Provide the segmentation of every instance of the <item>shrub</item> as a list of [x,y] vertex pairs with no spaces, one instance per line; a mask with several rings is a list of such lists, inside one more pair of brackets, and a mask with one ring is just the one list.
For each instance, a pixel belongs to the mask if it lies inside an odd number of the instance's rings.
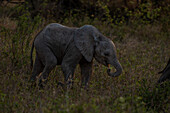
[[170,82],[168,82],[168,81],[162,84],[163,85],[158,85],[152,88],[149,86],[147,86],[147,83],[145,79],[144,78],[141,82],[140,80],[140,86],[138,90],[139,96],[141,96],[143,101],[146,103],[146,107],[149,109],[152,109],[158,112],[169,112],[167,111],[168,109],[168,105],[170,104],[168,104],[170,92]]
[[[8,28],[4,26],[2,26],[2,28],[0,31],[1,36],[2,38],[2,42],[3,46],[1,48],[2,52],[2,56],[3,58],[8,57],[12,65],[12,66],[16,66],[21,65],[19,66],[26,65],[28,60],[29,55],[28,52],[30,48],[29,44],[32,37],[32,33],[36,30],[41,21],[41,18],[38,16],[37,16],[33,19],[31,19],[30,14],[28,10],[28,9],[23,6],[21,6],[17,8],[17,12],[21,14],[16,20],[16,26],[14,29]],[[12,27],[14,27],[13,25]]]

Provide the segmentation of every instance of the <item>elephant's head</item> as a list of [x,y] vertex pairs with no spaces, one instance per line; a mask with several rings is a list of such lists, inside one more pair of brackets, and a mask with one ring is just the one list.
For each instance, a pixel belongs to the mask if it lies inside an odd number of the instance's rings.
[[98,62],[108,67],[110,66],[110,65],[115,67],[116,68],[116,72],[112,73],[110,71],[110,67],[108,70],[108,75],[113,77],[118,76],[122,73],[122,67],[118,60],[116,56],[116,49],[114,43],[108,38],[103,35],[93,26],[89,25],[86,25],[76,30],[74,38],[75,43],[77,47],[88,62],[91,62],[92,58],[94,57]]

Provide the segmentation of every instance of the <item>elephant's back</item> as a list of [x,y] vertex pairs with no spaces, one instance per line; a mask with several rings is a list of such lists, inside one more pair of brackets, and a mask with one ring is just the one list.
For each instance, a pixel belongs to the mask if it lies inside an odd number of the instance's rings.
[[50,23],[52,24],[48,24],[46,27],[46,28],[51,27],[66,27],[66,26],[56,23]]
[[56,23],[52,23],[48,25],[44,28],[43,33],[45,36],[48,36],[52,38],[60,38],[64,39],[67,38],[65,39],[71,38],[72,35],[73,37],[75,30],[78,28],[73,28],[69,27]]
[[56,30],[60,30],[60,32],[69,31],[73,31],[78,28],[74,27],[69,27],[56,23],[52,23],[48,25],[47,25],[44,30],[45,31],[50,29],[51,30],[55,29]]
[[60,24],[54,23],[47,25],[42,31],[42,33],[36,38],[39,38],[37,42],[42,44],[46,46],[51,49],[59,61],[61,61],[63,57],[65,54],[66,50],[70,44],[71,43],[73,42],[73,38],[75,33],[75,29],[77,28],[72,28],[64,26]]

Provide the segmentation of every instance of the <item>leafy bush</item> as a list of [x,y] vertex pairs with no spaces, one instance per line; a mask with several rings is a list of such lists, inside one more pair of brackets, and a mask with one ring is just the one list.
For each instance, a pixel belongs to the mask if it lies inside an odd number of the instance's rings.
[[158,112],[169,112],[166,110],[168,110],[170,90],[170,82],[166,82],[160,85],[161,84],[156,84],[158,85],[152,88],[150,86],[146,85],[147,83],[147,82],[144,78],[140,83],[141,86],[140,86],[138,90],[138,94],[142,97],[142,100],[146,103],[146,107],[149,109],[152,109]]
[[[11,29],[12,28],[7,28],[2,26],[2,28],[0,32],[1,33],[2,41],[4,46],[1,47],[2,53],[3,58],[8,57],[11,62],[12,66],[16,66],[21,65],[19,66],[26,65],[28,60],[29,55],[27,51],[29,51],[30,47],[30,45],[29,44],[32,37],[32,33],[36,30],[41,21],[41,18],[38,16],[37,16],[33,19],[31,19],[30,14],[28,10],[28,9],[23,6],[21,6],[17,8],[17,12],[23,14],[19,16],[16,21],[16,27]],[[7,47],[9,48],[6,48]]]
[[31,13],[32,17],[39,14],[47,19],[52,19],[56,21],[59,21],[72,18],[72,16],[77,18],[82,19],[87,16],[91,19],[93,19],[97,18],[102,21],[106,21],[111,23],[109,24],[112,24],[121,25],[125,23],[133,23],[137,21],[139,23],[145,24],[152,23],[159,19],[162,13],[162,11],[167,12],[169,11],[168,5],[162,4],[165,2],[160,2],[159,5],[155,5],[155,4],[159,4],[153,1],[148,0],[150,1],[140,2],[138,1],[139,3],[135,5],[134,1],[133,0],[129,1],[125,1],[136,6],[133,8],[129,8],[127,4],[122,4],[125,2],[119,2],[121,1],[117,0],[114,2],[110,0],[104,1],[106,0],[92,0],[94,1],[87,0],[89,1],[83,0],[78,0],[74,1],[74,0],[69,1],[65,0],[60,1],[56,0],[57,1],[46,0],[44,1],[40,0],[36,1],[32,1],[28,0],[27,5],[28,3],[29,10]]

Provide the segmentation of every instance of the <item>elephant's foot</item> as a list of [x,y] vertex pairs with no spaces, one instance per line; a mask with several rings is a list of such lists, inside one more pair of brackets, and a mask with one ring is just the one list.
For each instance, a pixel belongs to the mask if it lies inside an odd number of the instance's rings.
[[66,85],[66,87],[69,91],[69,89],[73,89],[73,85],[74,83],[72,79],[70,80],[68,80],[65,85]]
[[64,87],[64,83],[60,82],[58,82],[57,85],[63,87]]
[[70,76],[66,77],[65,82],[65,87],[67,90],[72,89],[73,89],[73,84],[74,84],[73,80],[73,76],[72,75],[68,75]]
[[29,80],[29,82],[35,82],[36,81],[36,77],[32,76],[31,76]]
[[39,88],[40,89],[44,89],[45,86],[47,82],[47,79],[45,79],[41,77],[38,84]]
[[29,82],[30,84],[30,88],[35,88],[36,86],[36,77],[30,77]]
[[70,82],[66,83],[58,82],[57,85],[57,87],[62,87],[63,90],[66,91],[70,89],[73,89],[73,83]]
[[82,84],[81,87],[81,89],[83,89],[87,91],[88,91],[89,87],[88,89],[88,85]]
[[32,89],[31,90],[35,88],[36,88],[36,82],[35,81],[31,81],[29,85],[28,89]]

